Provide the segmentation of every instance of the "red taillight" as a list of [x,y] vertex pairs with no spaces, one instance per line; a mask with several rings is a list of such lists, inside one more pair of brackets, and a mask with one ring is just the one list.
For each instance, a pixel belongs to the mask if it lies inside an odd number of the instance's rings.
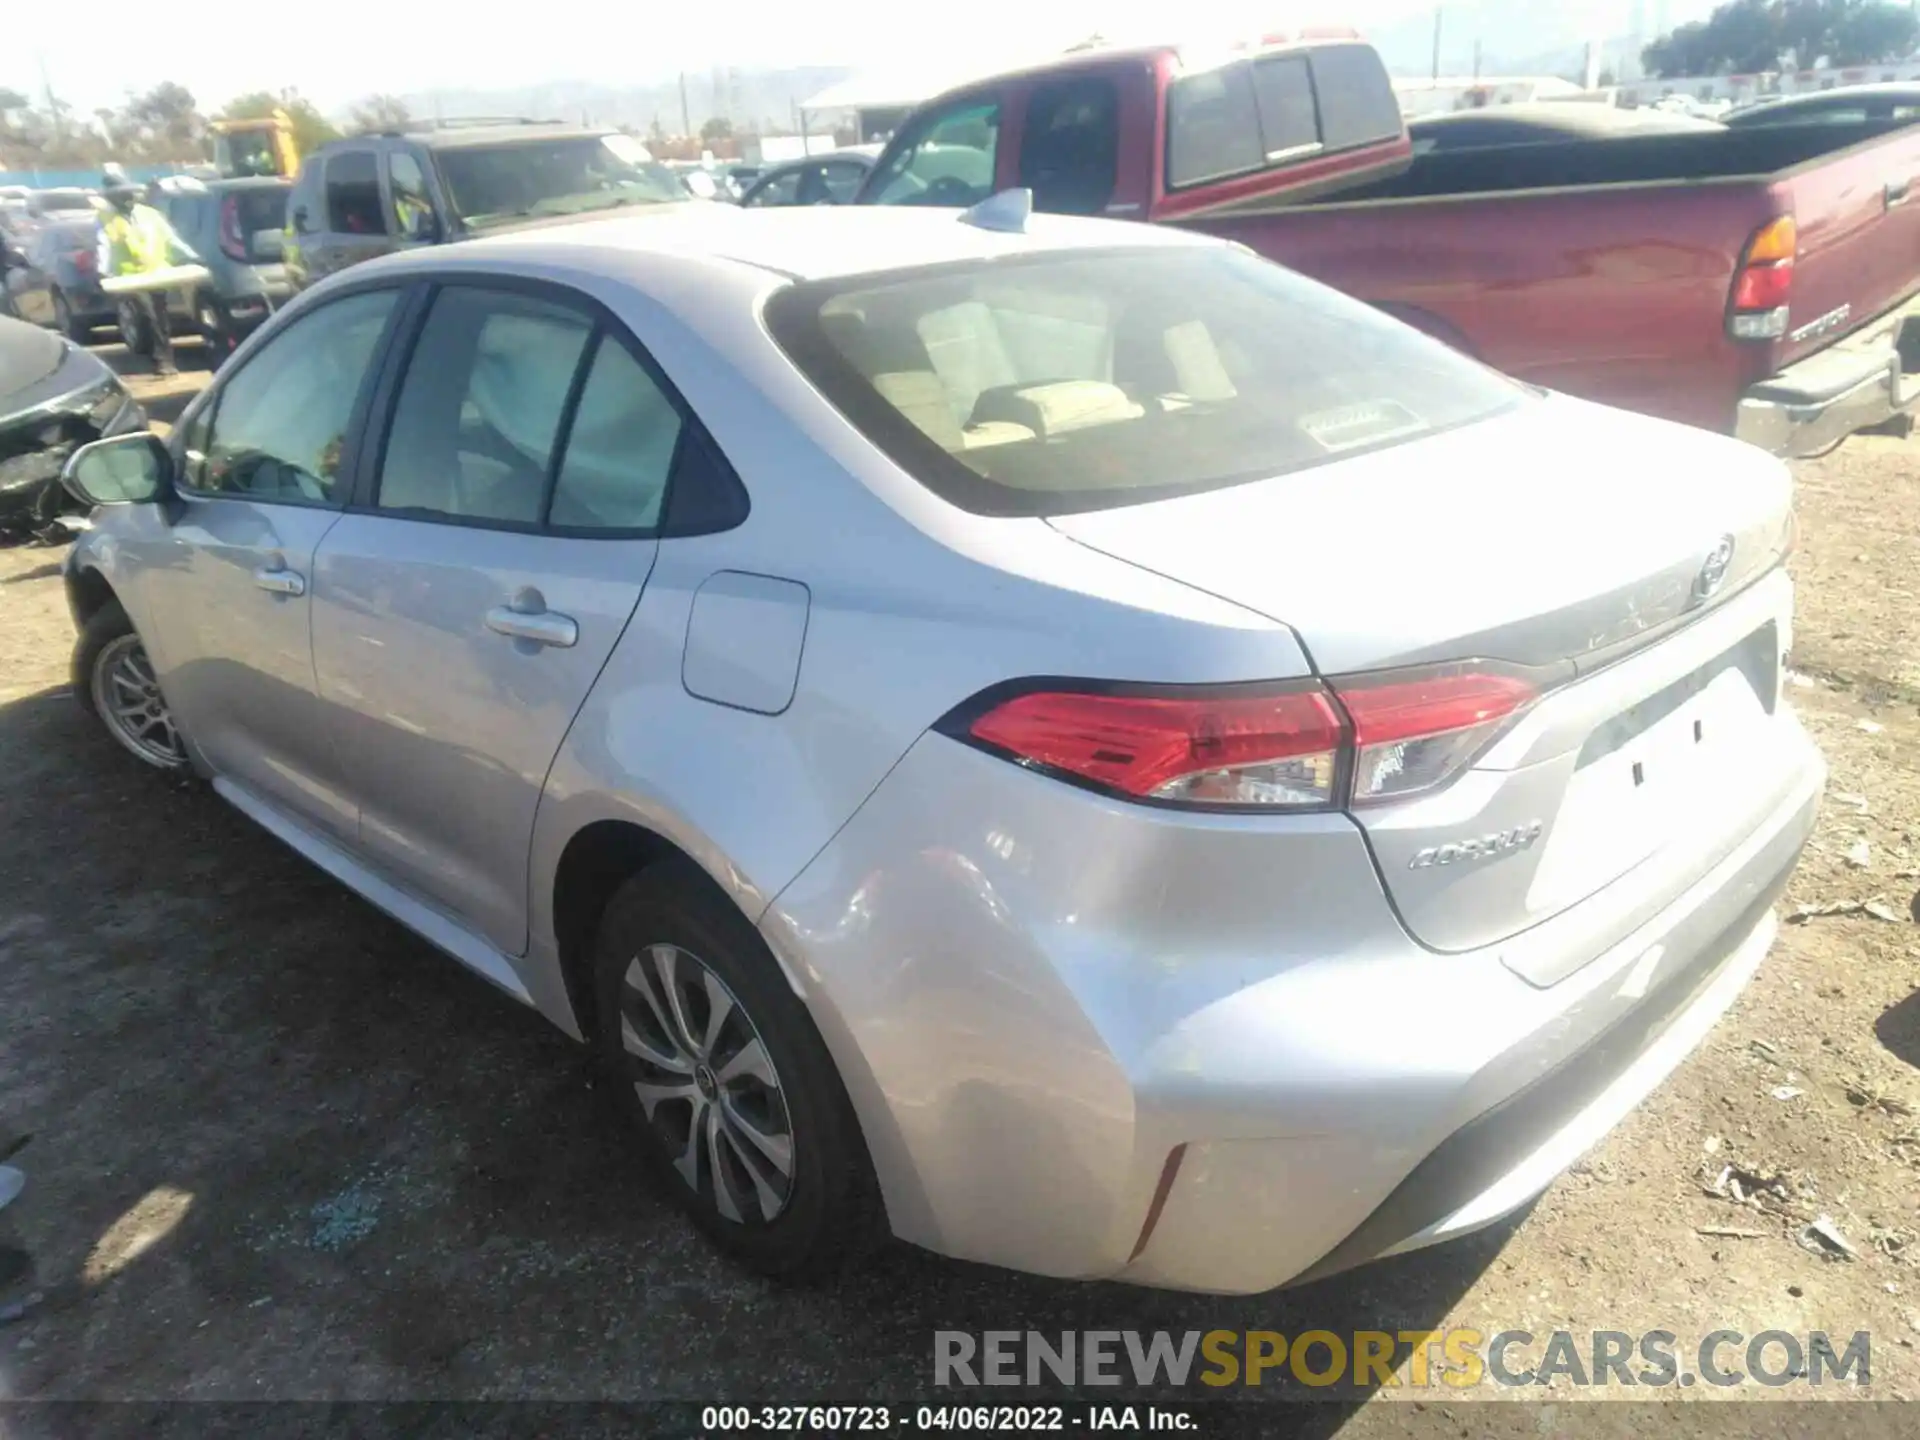
[[94,250],[90,248],[83,248],[74,251],[71,256],[71,262],[76,270],[83,275],[90,275],[95,273],[97,268],[97,256]]
[[1536,698],[1534,686],[1519,677],[1495,672],[1469,671],[1462,673],[1438,673],[1415,679],[1338,685],[1338,693],[1353,722],[1356,753],[1352,793],[1355,805],[1395,799],[1435,788],[1453,776],[1509,718]]
[[1326,687],[1291,685],[1264,691],[1119,693],[1036,688],[986,706],[964,706],[938,728],[1027,765],[1126,797],[1180,805],[1242,809],[1320,809],[1397,799],[1438,787],[1454,777],[1537,692],[1523,679],[1497,671],[1460,669],[1363,678]]
[[248,259],[244,237],[241,233],[237,198],[229,195],[223,198],[220,210],[219,233],[219,244],[223,254],[234,260],[243,262]]
[[1132,797],[1191,804],[1323,806],[1333,802],[1344,725],[1325,692],[1316,687],[1263,694],[1202,698],[1040,691],[1012,697],[971,722],[968,735],[1025,763],[1057,771]]
[[1728,331],[1734,338],[1748,340],[1776,340],[1786,335],[1797,245],[1797,225],[1791,216],[1779,218],[1760,228],[1749,240],[1733,284],[1729,304]]

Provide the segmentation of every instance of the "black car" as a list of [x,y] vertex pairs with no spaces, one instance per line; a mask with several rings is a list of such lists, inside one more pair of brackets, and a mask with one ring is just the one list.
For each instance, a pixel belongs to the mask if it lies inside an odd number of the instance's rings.
[[1920,85],[1909,81],[1852,86],[1765,99],[1731,110],[1723,118],[1728,127],[1741,128],[1816,124],[1851,125],[1890,121],[1910,122],[1920,118]]
[[404,248],[439,243],[626,206],[656,206],[694,200],[683,181],[631,137],[616,131],[537,121],[466,121],[350,138],[323,146],[304,161],[290,197],[283,251],[288,279],[297,289],[358,262]]
[[59,477],[66,460],[81,444],[145,427],[147,418],[113,371],[96,356],[62,336],[22,321],[0,317],[0,531],[34,531],[52,523],[69,503]]
[[861,150],[845,150],[788,161],[763,169],[738,201],[742,206],[763,207],[850,203],[875,162],[876,156]]
[[78,343],[88,343],[95,329],[116,323],[115,304],[100,290],[97,263],[98,223],[90,217],[64,219],[44,224],[11,253],[3,281],[5,305],[0,311],[32,323],[54,328]]

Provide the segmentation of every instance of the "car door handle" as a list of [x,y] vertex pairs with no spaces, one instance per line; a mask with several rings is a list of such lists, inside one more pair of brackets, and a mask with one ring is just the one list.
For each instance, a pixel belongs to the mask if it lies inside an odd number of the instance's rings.
[[288,596],[299,596],[304,594],[306,586],[302,575],[290,570],[261,568],[255,571],[253,577],[256,586],[271,593]]
[[495,633],[515,639],[558,648],[571,648],[578,641],[578,625],[572,618],[562,614],[543,610],[530,613],[504,606],[489,609],[484,618],[487,628]]
[[1884,207],[1889,210],[1906,204],[1912,197],[1913,179],[1910,177],[1903,180],[1886,182],[1884,186]]

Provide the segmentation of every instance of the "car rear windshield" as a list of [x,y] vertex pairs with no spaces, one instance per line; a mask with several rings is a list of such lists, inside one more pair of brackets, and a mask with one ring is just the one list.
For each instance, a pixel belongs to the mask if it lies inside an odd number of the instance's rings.
[[1165,247],[1071,252],[799,284],[777,293],[767,306],[768,328],[787,354],[850,422],[906,471],[951,503],[980,514],[1036,516],[1065,514],[1157,500],[1278,476],[1470,423],[1523,402],[1528,392],[1511,380],[1373,309],[1232,246]]
[[499,145],[449,147],[439,152],[436,158],[455,208],[467,224],[476,229],[524,218],[573,214],[630,205],[670,202],[690,199],[686,185],[627,136],[617,134],[516,142]]

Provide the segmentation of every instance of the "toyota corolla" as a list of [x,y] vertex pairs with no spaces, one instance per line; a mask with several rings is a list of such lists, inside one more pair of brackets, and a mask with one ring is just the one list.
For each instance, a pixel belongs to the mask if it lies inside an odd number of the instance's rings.
[[1779,462],[1730,440],[1537,391],[1240,248],[1169,229],[1029,215],[1018,191],[968,211],[811,209],[594,220],[391,257],[314,288],[252,338],[172,431],[90,445],[67,477],[99,510],[67,562],[78,696],[126,751],[155,768],[195,772],[270,833],[600,1054],[630,1107],[634,1138],[719,1246],[771,1274],[825,1272],[888,1232],[940,1252],[1053,1275],[1252,1292],[1460,1235],[1519,1209],[1662,1081],[1742,990],[1775,936],[1771,909],[1812,827],[1825,771],[1780,686],[1791,627],[1791,477]]

